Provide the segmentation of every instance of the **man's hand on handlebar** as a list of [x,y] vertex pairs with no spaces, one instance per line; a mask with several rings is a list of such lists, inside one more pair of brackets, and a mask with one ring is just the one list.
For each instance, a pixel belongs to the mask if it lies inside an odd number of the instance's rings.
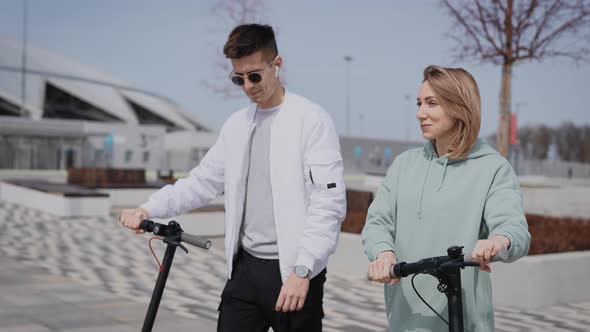
[[137,235],[138,234],[143,234],[145,230],[139,229],[140,225],[143,220],[148,219],[148,214],[147,210],[141,207],[133,209],[124,209],[119,217],[119,220],[123,226],[135,231]]
[[390,278],[390,271],[391,267],[397,263],[397,259],[393,251],[385,251],[378,254],[376,259],[372,262],[369,263],[369,269],[368,273],[371,280],[376,282],[383,283],[388,283],[392,285],[396,283],[401,279],[397,278]]

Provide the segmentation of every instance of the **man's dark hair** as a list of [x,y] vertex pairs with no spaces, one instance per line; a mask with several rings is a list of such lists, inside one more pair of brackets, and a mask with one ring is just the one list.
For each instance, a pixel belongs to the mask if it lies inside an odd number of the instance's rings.
[[234,28],[230,34],[223,50],[225,57],[231,59],[238,59],[252,54],[258,51],[262,51],[269,61],[273,59],[278,55],[278,50],[273,29],[270,25],[248,24],[244,24]]

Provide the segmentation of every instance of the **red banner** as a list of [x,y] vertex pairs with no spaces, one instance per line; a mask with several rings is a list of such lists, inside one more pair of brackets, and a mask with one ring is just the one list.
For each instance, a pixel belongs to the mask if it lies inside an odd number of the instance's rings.
[[510,145],[514,145],[517,144],[517,116],[515,113],[511,113],[510,130]]

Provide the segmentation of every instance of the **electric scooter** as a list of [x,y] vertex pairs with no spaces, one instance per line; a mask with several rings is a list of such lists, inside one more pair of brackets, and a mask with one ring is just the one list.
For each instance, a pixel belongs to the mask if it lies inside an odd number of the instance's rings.
[[[423,274],[429,274],[437,278],[439,282],[437,289],[447,296],[448,304],[448,322],[445,320],[425,302],[439,317],[449,325],[449,332],[464,332],[461,278],[461,269],[468,267],[472,267],[479,266],[479,263],[471,260],[471,254],[463,254],[463,247],[457,246],[452,246],[447,249],[447,255],[427,258],[412,263],[400,262],[392,266],[390,270],[390,278],[402,278],[410,275]],[[502,249],[499,253],[492,257],[492,262],[505,261],[508,257],[508,250]]]
[[210,241],[204,238],[184,232],[176,221],[171,221],[166,225],[154,222],[150,220],[143,220],[140,225],[140,229],[158,236],[162,237],[167,246],[157,280],[153,292],[142,330],[142,332],[151,332],[165,286],[172,264],[176,248],[179,247],[188,253],[188,250],[180,243],[184,242],[203,249],[209,249],[211,245]]

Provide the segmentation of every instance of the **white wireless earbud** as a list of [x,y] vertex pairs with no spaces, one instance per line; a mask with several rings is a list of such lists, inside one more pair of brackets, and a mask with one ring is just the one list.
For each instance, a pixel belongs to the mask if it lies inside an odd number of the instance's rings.
[[277,66],[275,66],[276,70],[275,75],[275,77],[278,77],[279,69],[279,67]]

